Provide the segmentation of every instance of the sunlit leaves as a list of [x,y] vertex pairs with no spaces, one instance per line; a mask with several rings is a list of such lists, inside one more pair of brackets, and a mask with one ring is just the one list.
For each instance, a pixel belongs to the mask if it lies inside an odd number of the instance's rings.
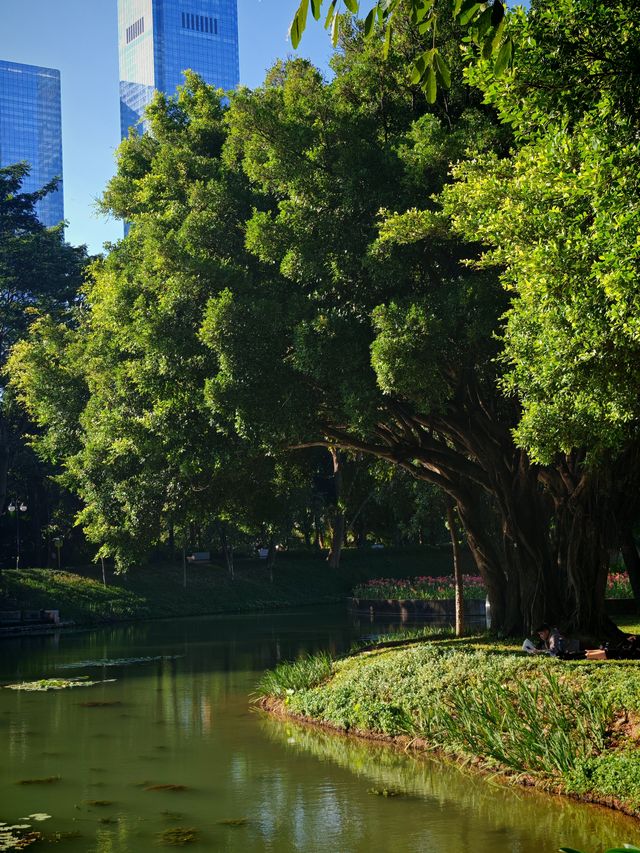
[[[503,0],[457,0],[453,8],[453,18],[467,33],[463,41],[476,46],[478,55],[486,59],[495,57],[495,73],[498,77],[509,67],[512,59],[513,44],[505,29],[506,18]],[[437,33],[437,13],[444,0],[409,0],[408,9],[411,22],[417,29],[424,42],[429,45],[418,59],[412,62],[409,73],[412,82],[423,89],[429,103],[434,103],[439,88],[448,89],[451,84],[450,68],[439,51],[436,43]],[[391,43],[394,17],[405,12],[399,0],[378,0],[365,16],[364,33],[366,39],[374,38],[378,32],[382,31],[382,51],[384,58],[388,57]],[[339,17],[341,13],[357,16],[360,7],[357,0],[334,0],[328,3],[325,28],[330,30],[333,46],[337,46],[339,35]],[[290,29],[290,35],[293,47],[297,49],[307,23],[307,13],[310,0],[302,0],[294,16]],[[314,17],[318,20],[323,0],[313,0],[312,7]]]

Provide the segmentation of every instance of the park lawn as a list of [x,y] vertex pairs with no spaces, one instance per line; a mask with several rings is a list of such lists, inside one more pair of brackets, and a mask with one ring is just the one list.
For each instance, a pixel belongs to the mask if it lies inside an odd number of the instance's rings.
[[[400,646],[384,645],[335,660],[322,655],[280,666],[265,675],[259,687],[262,704],[267,709],[323,724],[344,732],[391,739],[418,749],[436,750],[483,771],[500,774],[507,779],[609,805],[640,817],[640,661],[569,662],[523,654],[515,642],[496,641],[482,636],[463,640],[445,636]],[[623,619],[625,631],[638,628],[638,618]]]
[[451,572],[451,556],[450,547],[426,547],[405,549],[344,550],[341,566],[338,570],[330,570],[321,554],[287,553],[278,556],[272,579],[263,561],[255,559],[237,559],[233,581],[219,561],[208,565],[189,565],[187,569],[187,586],[183,585],[183,566],[163,564],[143,566],[119,577],[108,572],[107,585],[103,586],[99,568],[92,566],[81,570],[61,571],[42,569],[4,570],[0,576],[0,610],[60,609],[61,619],[74,621],[77,625],[89,625],[103,622],[235,612],[248,612],[335,602],[345,599],[356,584],[373,577],[404,577],[423,573],[444,574]]

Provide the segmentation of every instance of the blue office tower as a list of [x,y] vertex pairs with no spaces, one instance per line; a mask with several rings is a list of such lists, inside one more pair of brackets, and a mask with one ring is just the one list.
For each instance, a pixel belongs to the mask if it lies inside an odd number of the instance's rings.
[[[62,178],[61,92],[60,85],[60,74],[58,70],[0,60],[0,168],[22,161],[28,161],[31,171],[23,186],[24,190],[30,192],[37,190],[55,177]],[[36,205],[36,209],[41,222],[48,227],[59,224],[64,218],[62,179],[57,188]]]
[[155,90],[172,95],[184,81],[183,71],[189,69],[196,71],[208,84],[227,90],[235,88],[239,81],[237,0],[118,0],[121,136],[126,137],[130,128],[138,123]]

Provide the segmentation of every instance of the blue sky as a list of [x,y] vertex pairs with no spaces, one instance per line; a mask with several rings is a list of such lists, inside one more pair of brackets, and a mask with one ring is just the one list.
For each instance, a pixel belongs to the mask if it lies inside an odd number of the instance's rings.
[[[104,242],[122,237],[122,223],[100,217],[94,210],[94,202],[115,170],[114,153],[119,141],[117,18],[117,0],[0,0],[0,59],[57,68],[61,70],[65,215],[69,223],[65,236],[73,244],[86,243],[92,252],[100,251]],[[238,0],[241,82],[251,87],[259,85],[274,59],[293,53],[287,35],[289,23],[298,0]],[[328,34],[312,20],[296,55],[306,56],[325,69],[331,50]]]

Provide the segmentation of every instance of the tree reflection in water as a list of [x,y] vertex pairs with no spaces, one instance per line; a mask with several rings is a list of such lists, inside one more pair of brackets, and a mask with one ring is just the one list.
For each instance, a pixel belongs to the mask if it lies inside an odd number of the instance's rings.
[[[476,775],[457,766],[423,755],[408,753],[392,746],[334,733],[293,721],[286,721],[262,714],[261,726],[268,738],[285,746],[288,750],[340,766],[364,780],[368,792],[381,804],[379,833],[388,832],[387,810],[396,808],[399,813],[411,813],[411,835],[419,831],[423,850],[473,851],[477,853],[515,853],[555,851],[561,844],[589,850],[606,849],[622,841],[637,843],[640,836],[638,821],[605,808],[581,803],[562,797],[504,785],[489,777]],[[423,800],[423,812],[415,810],[416,800]],[[368,820],[376,815],[376,808],[368,813]],[[418,830],[421,813],[425,825]]]

